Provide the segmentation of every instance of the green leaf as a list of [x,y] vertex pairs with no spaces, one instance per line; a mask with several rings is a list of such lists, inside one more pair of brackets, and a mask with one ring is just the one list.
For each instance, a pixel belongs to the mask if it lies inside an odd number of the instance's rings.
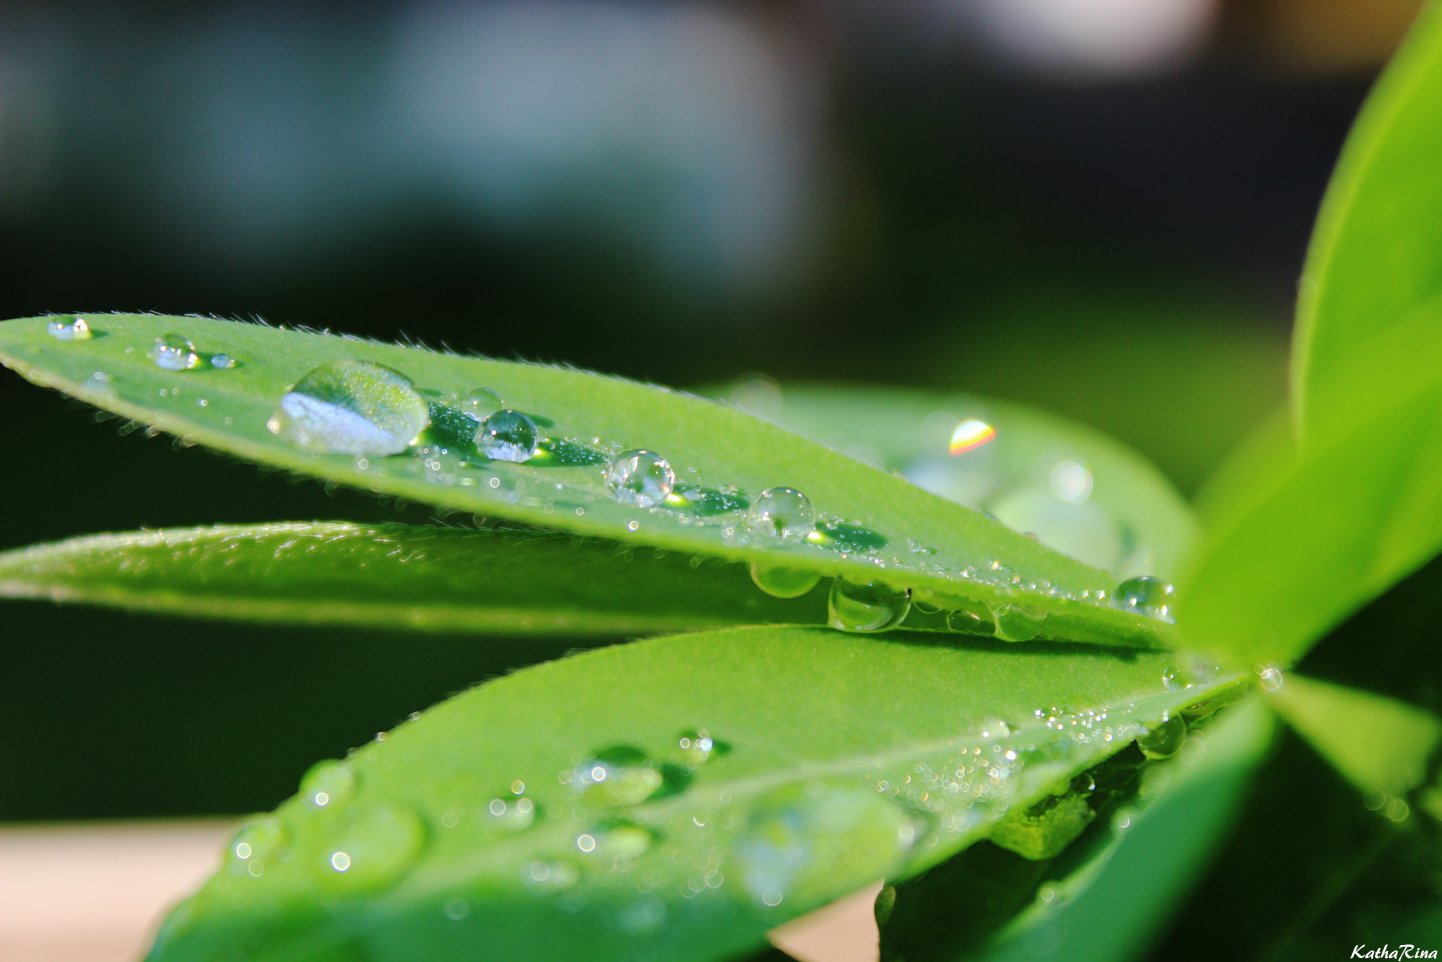
[[1165,685],[1166,653],[1072,644],[1012,645],[931,633],[896,632],[882,639],[806,628],[755,628],[663,638],[595,651],[522,671],[456,697],[338,763],[323,763],[306,778],[300,796],[241,832],[217,875],[166,924],[153,959],[209,959],[222,948],[258,960],[338,958],[447,960],[483,955],[534,959],[725,959],[761,945],[766,930],[883,876],[900,879],[936,863],[989,832],[1006,810],[1024,806],[1120,749],[1164,715],[1229,693],[1242,679],[1228,677],[1176,692]]
[[[858,459],[901,474],[916,485],[964,506],[985,510],[1015,530],[1036,535],[1042,543],[1122,579],[1140,575],[1173,578],[1178,562],[1195,540],[1196,524],[1186,503],[1154,465],[1124,445],[1082,425],[1022,406],[964,395],[949,396],[888,389],[804,386],[768,391],[766,382],[750,381],[733,389],[732,399],[749,411]],[[973,422],[988,425],[995,431],[990,440],[952,455],[949,445],[959,425]]]
[[[324,335],[197,318],[118,314],[89,316],[89,337],[64,341],[46,332],[67,319],[34,318],[0,323],[0,360],[30,379],[180,437],[268,465],[448,508],[676,550],[929,591],[954,608],[970,600],[994,606],[1023,606],[1046,619],[1042,635],[1073,640],[1155,645],[1171,637],[1167,625],[1105,604],[1116,579],[1056,553],[983,515],[728,407],[667,390],[560,368],[490,361]],[[486,388],[549,434],[538,456],[525,464],[485,459],[471,445],[477,426],[458,407],[477,388]],[[674,497],[647,509],[620,502],[608,491],[599,462],[634,447],[664,454],[678,478]],[[783,486],[803,491],[817,511],[818,526],[808,537],[782,538],[747,525],[745,508],[770,489]],[[219,352],[236,363],[219,369],[209,359]],[[426,425],[430,425],[405,454],[409,435]],[[283,441],[268,425],[305,445]]]
[[[1442,177],[1438,176],[1436,158],[1442,155],[1442,9],[1429,5],[1369,97],[1347,141],[1327,193],[1310,248],[1301,286],[1293,358],[1293,401],[1305,441],[1325,440],[1337,424],[1367,418],[1418,376],[1435,380],[1438,316],[1442,301]],[[1383,364],[1357,363],[1363,356],[1384,360]]]
[[774,598],[757,589],[744,566],[638,546],[551,532],[336,523],[282,523],[256,526],[226,526],[92,536],[0,554],[0,595],[108,605],[150,612],[256,621],[444,631],[614,635],[765,623],[824,624],[827,616],[824,593],[818,589],[795,599]]
[[1383,696],[1290,674],[1280,688],[1267,694],[1268,703],[1347,779],[1364,792],[1403,795],[1422,784],[1427,774],[1429,760],[1442,740],[1442,721],[1425,711]]

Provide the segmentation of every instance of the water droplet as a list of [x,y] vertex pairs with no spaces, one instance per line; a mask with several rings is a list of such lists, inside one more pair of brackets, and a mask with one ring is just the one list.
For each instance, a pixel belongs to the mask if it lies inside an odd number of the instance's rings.
[[468,416],[477,421],[483,421],[493,414],[504,408],[504,403],[497,393],[485,388],[476,388],[468,394],[461,404],[461,410]]
[[763,491],[748,511],[747,524],[752,530],[786,540],[804,539],[815,530],[816,512],[809,499],[802,492],[786,487],[773,487]]
[[829,622],[832,627],[851,632],[878,632],[894,628],[902,622],[910,608],[910,591],[881,582],[856,583],[837,576],[833,582],[829,599]]
[[1019,642],[1031,640],[1040,633],[1048,617],[1046,612],[1029,606],[1007,603],[1003,603],[990,609],[996,627],[995,636],[1004,641]]
[[1165,688],[1169,691],[1178,691],[1187,687],[1187,683],[1180,668],[1173,666],[1168,668],[1163,672],[1162,679]]
[[288,834],[280,821],[272,817],[260,819],[245,826],[233,837],[226,851],[226,858],[231,874],[259,877],[263,874],[265,861],[278,856],[288,841]]
[[184,371],[193,369],[199,366],[201,360],[195,349],[195,345],[187,338],[177,333],[170,333],[155,339],[147,355],[157,367],[172,371]]
[[728,746],[716,740],[705,730],[692,730],[681,733],[677,741],[681,755],[687,764],[694,768],[703,765],[715,755],[724,754],[729,750]]
[[500,410],[489,416],[481,423],[474,436],[474,442],[479,453],[488,459],[513,463],[522,463],[527,461],[537,452],[538,432],[535,422],[527,415],[513,410]]
[[664,797],[682,791],[690,778],[690,772],[678,766],[654,763],[644,752],[629,746],[617,746],[599,751],[572,771],[569,780],[571,787],[590,802],[611,806],[635,805],[654,796]]
[[304,805],[311,810],[334,809],[344,804],[353,797],[358,786],[358,778],[352,766],[346,762],[333,760],[324,760],[311,767],[302,779],[300,793]]
[[1275,692],[1284,685],[1284,674],[1279,668],[1269,666],[1262,668],[1257,672],[1263,689],[1269,692]]
[[579,870],[573,865],[567,862],[556,861],[550,862],[534,861],[529,863],[521,869],[521,879],[530,889],[540,892],[550,892],[564,890],[575,884],[579,877]]
[[996,429],[982,420],[968,419],[960,422],[953,431],[949,445],[949,453],[954,456],[973,450],[993,440],[997,434]]
[[1148,576],[1140,576],[1123,581],[1118,587],[1112,600],[1112,606],[1170,623],[1174,622],[1172,611],[1174,586],[1157,578]]
[[773,907],[788,899],[799,904],[817,904],[838,891],[846,891],[889,873],[910,847],[917,833],[909,816],[896,803],[872,790],[818,784],[786,786],[759,799],[733,852],[743,887],[762,905]]
[[1187,723],[1181,715],[1175,715],[1152,727],[1148,733],[1137,738],[1137,743],[1148,758],[1157,759],[1168,758],[1174,755],[1180,750],[1187,737]]
[[753,582],[764,592],[777,598],[796,598],[809,592],[821,579],[821,573],[805,570],[764,564],[759,561],[752,561],[750,567],[750,571]]
[[533,824],[535,817],[535,804],[528,798],[511,799],[492,798],[484,810],[488,825],[510,835],[524,830]]
[[948,613],[947,625],[950,630],[967,634],[991,636],[996,635],[996,625],[990,610],[983,603],[967,601]]
[[413,864],[425,843],[425,829],[420,819],[411,811],[381,802],[353,813],[337,840],[325,847],[320,870],[321,879],[330,887],[350,890],[379,888],[396,883]]
[[675,473],[669,462],[655,453],[642,449],[633,449],[623,453],[610,462],[603,473],[605,484],[617,501],[626,504],[646,508],[662,503],[675,487]]
[[366,361],[343,360],[313,369],[297,382],[283,398],[266,425],[271,432],[296,445],[318,453],[383,456],[405,452],[429,422],[428,406],[405,377],[386,367]]
[[47,324],[47,334],[61,341],[81,341],[91,339],[92,331],[83,317],[64,315],[51,320]]
[[220,353],[211,356],[209,362],[212,368],[223,370],[233,369],[237,363],[236,359],[226,354]]

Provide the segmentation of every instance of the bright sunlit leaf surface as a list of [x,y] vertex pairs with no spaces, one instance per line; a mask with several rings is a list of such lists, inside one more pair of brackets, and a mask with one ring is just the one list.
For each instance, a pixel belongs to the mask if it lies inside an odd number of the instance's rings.
[[775,598],[756,589],[746,566],[650,548],[545,531],[335,523],[279,523],[253,526],[224,526],[92,536],[0,554],[0,596],[47,598],[59,601],[110,605],[149,612],[297,624],[334,624],[441,631],[614,635],[764,623],[825,624],[827,616],[825,592],[819,588],[793,599]]
[[925,592],[943,609],[981,602],[994,614],[1000,636],[1004,620],[1026,624],[1013,638],[1045,637],[1127,644],[1158,644],[1171,636],[1165,622],[1111,605],[1118,578],[1064,556],[984,515],[922,490],[913,484],[721,404],[658,388],[556,367],[490,361],[325,335],[191,317],[94,315],[16,320],[0,324],[0,360],[29,378],[177,436],[262,463],[447,508],[681,551]]
[[762,943],[765,930],[881,877],[900,878],[934,864],[995,829],[998,819],[1029,804],[1190,706],[1229,696],[1241,679],[1218,677],[1182,688],[1163,652],[1070,644],[1010,644],[909,631],[869,639],[825,629],[759,627],[670,637],[595,651],[522,671],[452,699],[337,762],[322,763],[304,778],[299,796],[244,828],[228,846],[220,872],[166,923],[153,959],[207,959],[228,951],[258,960],[527,958],[532,959],[731,958]]

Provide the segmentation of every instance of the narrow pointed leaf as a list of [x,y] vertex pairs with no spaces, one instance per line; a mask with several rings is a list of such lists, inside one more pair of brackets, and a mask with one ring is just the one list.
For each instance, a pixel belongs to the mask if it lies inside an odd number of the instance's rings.
[[190,616],[298,624],[334,624],[439,631],[617,635],[763,623],[825,624],[827,611],[823,589],[792,600],[770,597],[755,587],[745,566],[562,533],[339,523],[279,523],[253,526],[224,526],[92,536],[0,554],[0,596],[44,598]]
[[[803,569],[996,604],[1025,604],[1047,615],[1043,636],[1104,642],[1159,643],[1171,636],[1166,625],[1098,601],[1115,589],[1115,578],[1059,554],[985,516],[731,408],[664,389],[555,367],[498,362],[317,334],[199,318],[117,314],[87,316],[88,337],[62,340],[46,332],[68,318],[33,318],[0,323],[0,361],[33,380],[196,443],[295,472],[449,508],[676,550]],[[477,387],[534,420],[546,442],[527,463],[508,463],[515,450],[483,455],[470,445],[477,426],[460,408]],[[631,449],[646,449],[667,458],[677,480],[672,497],[649,508],[621,502],[608,490],[600,461]],[[748,525],[747,508],[777,486],[801,490],[815,508],[818,527],[809,537],[779,537],[775,524]]]
[[1401,795],[1421,785],[1427,774],[1429,761],[1442,739],[1442,722],[1428,712],[1384,696],[1290,674],[1280,688],[1268,694],[1267,702],[1343,775],[1362,791]]
[[745,382],[732,394],[736,402],[786,428],[856,458],[899,473],[918,486],[963,505],[987,511],[1015,530],[1036,536],[1043,544],[1122,578],[1146,574],[1169,579],[1194,540],[1197,529],[1190,508],[1165,477],[1142,456],[1101,433],[1065,419],[1018,405],[964,395],[950,396],[903,390],[802,385],[764,394],[755,383]]
[[369,960],[497,958],[720,960],[760,947],[766,930],[883,876],[901,878],[936,863],[989,832],[1001,817],[1128,745],[1145,727],[1196,702],[1224,696],[1241,680],[1229,677],[1175,692],[1165,685],[1166,653],[1072,644],[1016,645],[900,631],[881,640],[806,628],[751,628],[671,637],[595,651],[516,673],[456,697],[337,763],[320,766],[304,781],[300,796],[237,835],[218,874],[170,919],[151,958],[208,959],[223,950],[255,959],[362,958]]

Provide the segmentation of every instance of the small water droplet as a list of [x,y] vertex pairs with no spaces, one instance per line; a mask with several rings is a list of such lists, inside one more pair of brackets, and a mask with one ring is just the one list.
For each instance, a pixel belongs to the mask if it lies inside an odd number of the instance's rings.
[[64,315],[51,320],[47,324],[47,332],[50,336],[62,341],[81,341],[91,339],[92,331],[83,317]]
[[717,742],[706,730],[688,730],[679,736],[677,742],[682,757],[688,765],[694,768],[703,765],[715,755],[724,754],[730,749],[725,743]]
[[353,797],[358,786],[358,778],[352,766],[345,761],[325,760],[316,764],[306,773],[301,782],[300,795],[305,806],[311,810],[339,808]]
[[514,463],[524,463],[536,454],[538,442],[538,431],[535,423],[528,415],[512,410],[502,410],[494,413],[482,421],[474,436],[475,446],[481,455],[492,460]]
[[605,484],[617,501],[624,504],[647,508],[660,504],[674,490],[676,478],[672,466],[661,456],[644,449],[633,449],[623,453],[610,462],[603,472]]
[[983,603],[967,601],[948,613],[947,625],[950,630],[967,634],[991,636],[996,635],[996,625],[990,610]]
[[990,609],[996,627],[995,636],[1001,640],[1015,642],[1029,641],[1040,633],[1048,617],[1047,612],[1028,606],[1003,602]]
[[821,579],[821,573],[806,570],[765,564],[759,561],[753,561],[750,565],[750,571],[753,582],[764,592],[777,598],[796,598],[809,592]]
[[1284,676],[1282,671],[1276,667],[1268,666],[1257,671],[1262,687],[1269,692],[1275,692],[1284,685]]
[[1168,758],[1174,755],[1180,750],[1187,737],[1187,725],[1185,720],[1180,714],[1168,718],[1159,724],[1152,726],[1148,733],[1137,738],[1137,743],[1148,758],[1157,759]]
[[428,405],[403,375],[383,366],[366,361],[344,360],[312,369],[285,394],[267,424],[269,430],[287,441],[317,453],[381,456],[397,454],[406,450],[429,423]]
[[642,751],[630,746],[615,746],[597,752],[568,773],[570,786],[590,802],[611,806],[625,806],[634,805],[658,795],[662,797],[682,791],[691,776],[689,770],[673,765],[655,763]]
[[152,346],[148,352],[148,356],[157,367],[171,371],[181,371],[192,370],[200,365],[200,357],[196,352],[195,345],[187,338],[177,333],[169,333],[155,339]]
[[1188,687],[1181,668],[1174,666],[1168,668],[1163,672],[1162,679],[1165,688],[1169,691],[1178,691]]
[[785,540],[804,539],[814,531],[816,526],[816,512],[810,500],[801,492],[787,487],[773,487],[763,491],[747,512],[747,526],[754,531]]
[[493,414],[504,408],[504,403],[497,393],[485,388],[476,388],[467,394],[461,405],[461,411],[476,421],[484,421]]
[[1112,600],[1112,606],[1170,623],[1174,622],[1172,611],[1174,587],[1170,584],[1152,576],[1140,576],[1126,580],[1119,585]]
[[387,803],[379,803],[352,813],[338,839],[325,847],[319,876],[327,887],[352,890],[381,888],[397,882],[414,863],[425,842],[425,830],[420,818],[410,811]]
[[242,828],[232,839],[226,851],[226,857],[232,875],[247,874],[257,878],[263,873],[265,861],[278,856],[288,841],[288,834],[280,821],[272,817],[266,817],[250,823]]
[[535,818],[535,804],[529,799],[523,798],[515,799],[492,798],[484,809],[489,825],[507,834],[523,831],[531,826]]
[[879,582],[857,583],[838,577],[833,582],[829,599],[829,622],[832,627],[851,632],[874,632],[890,630],[900,624],[908,612],[910,605],[910,590]]
[[226,354],[219,353],[211,356],[209,360],[210,366],[215,369],[224,370],[233,369],[237,364],[236,359]]

